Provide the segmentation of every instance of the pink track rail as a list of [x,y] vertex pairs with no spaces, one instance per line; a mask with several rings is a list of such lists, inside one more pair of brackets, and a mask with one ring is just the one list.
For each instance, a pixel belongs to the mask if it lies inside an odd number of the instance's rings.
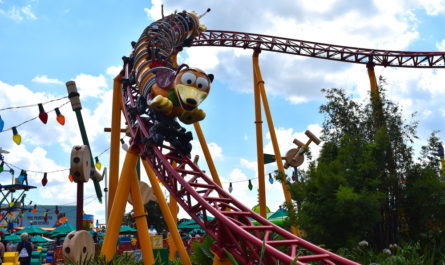
[[[132,135],[131,145],[139,150],[142,158],[148,162],[160,180],[181,206],[215,241],[213,249],[219,256],[224,255],[224,249],[231,253],[241,264],[251,265],[260,263],[260,253],[264,243],[264,253],[262,264],[274,265],[279,264],[290,264],[297,258],[296,264],[302,265],[309,264],[328,264],[357,265],[358,263],[349,260],[323,249],[296,236],[255,213],[238,201],[216,184],[208,177],[185,155],[178,152],[172,147],[166,145],[158,146],[147,144],[145,140],[149,135],[149,129],[153,124],[149,117],[145,115],[139,115],[135,110],[137,97],[140,96],[138,91],[127,82],[128,78],[129,67],[126,63],[124,67],[124,75],[122,91],[123,99],[123,111]],[[261,225],[254,225],[252,221],[256,221]],[[212,221],[207,217],[213,216]],[[171,166],[176,162],[176,167]]]

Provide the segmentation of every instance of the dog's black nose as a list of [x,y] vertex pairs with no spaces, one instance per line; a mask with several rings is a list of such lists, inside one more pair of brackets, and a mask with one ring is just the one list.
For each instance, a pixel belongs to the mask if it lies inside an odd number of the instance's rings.
[[196,105],[197,103],[195,99],[191,98],[187,98],[186,101],[188,104],[192,105]]

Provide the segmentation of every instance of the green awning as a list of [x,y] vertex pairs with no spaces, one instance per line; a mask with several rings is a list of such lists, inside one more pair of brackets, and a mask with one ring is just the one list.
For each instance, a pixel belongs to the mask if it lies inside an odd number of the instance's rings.
[[32,234],[43,234],[47,233],[47,231],[40,228],[36,226],[32,225],[31,225],[17,232],[17,234],[21,234],[27,232],[25,233]]

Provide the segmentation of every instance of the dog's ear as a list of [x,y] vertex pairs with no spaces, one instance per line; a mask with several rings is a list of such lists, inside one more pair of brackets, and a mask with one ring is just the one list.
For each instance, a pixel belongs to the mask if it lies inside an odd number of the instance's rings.
[[166,68],[160,68],[156,70],[156,74],[155,79],[158,86],[164,89],[168,88],[173,82],[174,81],[176,72],[174,70]]
[[208,74],[208,77],[211,83],[212,83],[214,79],[214,75],[212,74]]

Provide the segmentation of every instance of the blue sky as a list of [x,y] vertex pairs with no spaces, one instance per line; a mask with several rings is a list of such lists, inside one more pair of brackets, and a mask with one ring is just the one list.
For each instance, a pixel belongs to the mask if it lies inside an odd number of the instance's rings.
[[[66,96],[65,81],[76,80],[84,107],[83,113],[94,156],[109,148],[109,135],[102,130],[110,125],[112,79],[122,66],[121,57],[129,54],[131,50],[130,42],[138,39],[144,28],[160,16],[160,3],[164,4],[165,14],[178,10],[196,10],[199,14],[209,7],[213,10],[201,20],[210,29],[241,31],[351,46],[382,49],[421,51],[445,50],[445,34],[441,28],[445,21],[445,1],[438,0],[398,1],[295,0],[291,1],[198,1],[194,0],[174,1],[103,1],[0,0],[0,108],[40,103],[55,98]],[[256,178],[256,151],[252,86],[252,51],[248,50],[210,47],[196,47],[183,50],[179,60],[216,75],[210,94],[201,106],[207,113],[207,117],[201,124],[212,151],[218,171],[227,190],[229,182]],[[294,137],[305,142],[304,130],[309,129],[318,135],[323,118],[317,110],[324,101],[320,88],[342,87],[361,101],[368,100],[369,83],[365,66],[262,52],[260,62],[282,154],[291,149]],[[50,113],[47,125],[35,120],[17,128],[24,139],[19,147],[12,142],[10,131],[0,133],[0,146],[11,152],[4,159],[21,168],[42,172],[68,168],[71,146],[82,143],[72,108],[68,105],[61,109],[67,120],[63,127],[56,123],[54,113]],[[414,111],[419,124],[417,147],[423,144],[432,130],[443,130],[445,115],[443,84],[445,80],[444,70],[376,68],[376,74],[386,76],[388,96],[401,105],[407,119]],[[68,182],[67,172],[48,174],[49,184],[43,188],[40,183],[43,174],[29,173],[30,182],[39,188],[28,193],[28,198],[40,204],[69,204],[75,201],[75,184]],[[2,111],[0,115],[5,122],[6,129],[38,115],[37,107]],[[256,204],[256,180],[253,191],[247,190],[248,181],[234,184],[234,196],[251,208]],[[103,222],[104,206],[90,199],[93,193],[93,183],[86,183],[86,195],[89,199],[85,209]],[[274,211],[283,200],[280,185],[267,183],[268,206]],[[265,152],[273,152],[264,122],[264,136]],[[1,184],[9,183],[11,177],[6,173],[0,173]],[[100,158],[104,167],[108,164],[109,153],[105,152]],[[44,106],[50,111],[64,101]],[[199,145],[195,142],[193,153],[200,153]],[[316,157],[320,148],[315,146],[311,149]],[[274,171],[274,165],[267,165],[266,172]],[[202,157],[199,165],[206,170]]]

